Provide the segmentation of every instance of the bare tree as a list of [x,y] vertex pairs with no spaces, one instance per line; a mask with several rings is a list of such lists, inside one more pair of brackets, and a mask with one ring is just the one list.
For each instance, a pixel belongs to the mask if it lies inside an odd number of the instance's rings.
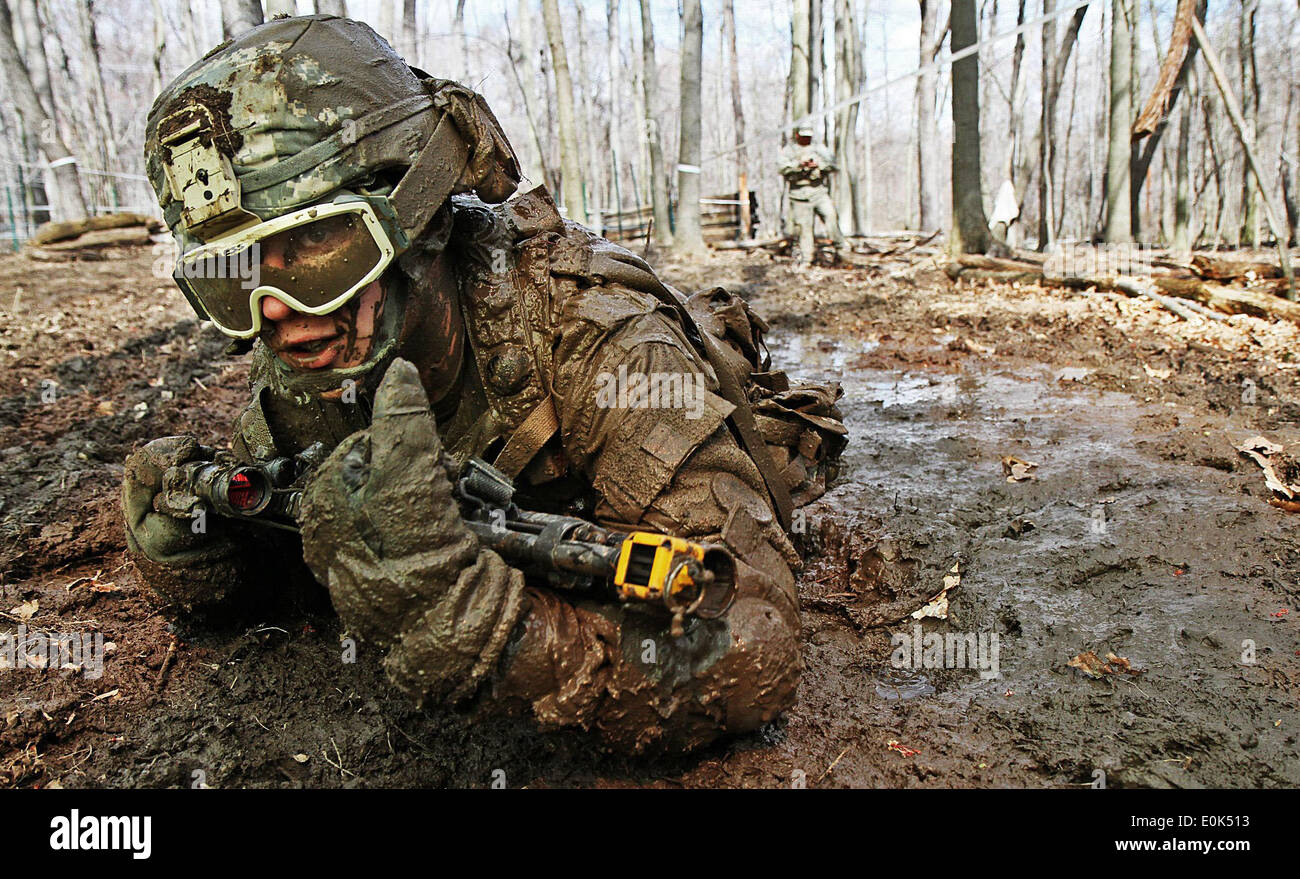
[[620,57],[619,14],[620,0],[606,0],[606,51],[610,100],[607,128],[607,137],[610,149],[614,191],[611,203],[615,212],[622,210],[619,176],[620,171],[623,97],[626,93],[623,83],[623,71]]
[[[858,152],[855,148],[859,105],[854,103],[837,111],[835,121],[835,151],[841,170],[833,179],[836,208],[843,231],[847,234],[864,232],[863,220],[858,209],[859,200],[856,196],[859,185]],[[865,84],[865,73],[862,62],[862,52],[851,3],[847,0],[835,0],[834,13],[834,26],[836,53],[835,78],[835,103],[839,104],[862,90]]]
[[517,13],[520,41],[517,46],[514,41],[508,16],[505,21],[507,36],[507,54],[511,60],[511,72],[521,93],[525,115],[536,159],[535,168],[540,171],[542,181],[553,185],[537,117],[540,100],[537,91],[537,80],[539,73],[538,52],[533,36],[532,10],[529,0],[518,0]]
[[[916,103],[916,130],[919,209],[918,228],[928,231],[939,228],[939,154],[938,125],[936,111],[938,73],[929,68],[917,78],[915,95]],[[948,29],[946,24],[941,30],[938,26],[939,0],[919,0],[921,20],[919,44],[920,65],[927,66],[935,63]]]
[[[93,99],[91,102],[104,170],[118,173],[121,169],[99,59],[102,54],[95,22],[95,9],[93,0],[86,0],[78,5],[78,18],[89,75]],[[110,177],[105,180],[112,200],[117,202],[117,192],[114,178]]]
[[1132,182],[1131,207],[1133,234],[1137,236],[1140,232],[1139,198],[1150,166],[1168,121],[1169,115],[1194,68],[1197,48],[1192,38],[1191,19],[1193,15],[1204,21],[1209,0],[1179,0],[1169,47],[1148,100],[1133,125],[1132,138],[1135,144],[1148,137],[1136,160],[1131,176]]
[[1263,190],[1259,164],[1253,139],[1249,135],[1247,124],[1215,51],[1210,43],[1200,22],[1193,17],[1192,23],[1194,35],[1200,47],[1223,101],[1247,161],[1253,172],[1267,223],[1276,243],[1281,267],[1288,283],[1288,298],[1294,301],[1300,299],[1300,293],[1297,289],[1286,240],[1268,194]]
[[[466,0],[457,0],[453,20],[453,32],[456,39],[459,56],[459,68],[456,74],[458,80],[463,82],[469,78],[469,56],[467,35],[465,30],[464,15]],[[543,0],[543,14],[546,15],[546,2]]]
[[1106,215],[1104,237],[1108,243],[1129,242],[1132,237],[1131,210],[1131,158],[1130,133],[1133,120],[1132,105],[1132,36],[1134,7],[1131,0],[1112,0],[1112,20],[1111,27],[1109,129],[1106,174]]
[[680,121],[678,179],[678,206],[674,248],[689,255],[705,251],[700,214],[701,180],[702,84],[703,17],[700,0],[682,0],[682,35],[680,90]]
[[587,225],[599,231],[602,229],[601,196],[598,184],[602,177],[603,163],[597,157],[591,117],[595,101],[593,90],[595,83],[594,78],[588,75],[592,69],[587,56],[587,31],[583,5],[579,3],[574,5],[577,26],[578,66],[583,75],[578,78],[581,84],[581,100],[576,103],[576,115],[578,124],[581,166],[584,174],[584,200]]
[[346,0],[315,0],[314,8],[317,14],[325,14],[336,15],[342,17],[347,17],[348,13],[346,5]]
[[[950,239],[950,250],[954,253],[976,253],[985,251],[989,245],[988,221],[984,210],[982,194],[978,54],[973,54],[954,62],[952,73],[952,109],[954,132],[952,159],[952,189],[953,217]],[[978,31],[974,0],[953,0],[951,10],[951,49],[955,53],[976,43]]]
[[[1084,18],[1089,7],[1084,5],[1075,11],[1059,44],[1056,40],[1057,27],[1054,19],[1044,24],[1042,38],[1043,43],[1042,68],[1042,104],[1036,150],[1026,151],[1026,162],[1032,153],[1039,156],[1039,209],[1038,242],[1041,251],[1053,242],[1060,224],[1055,209],[1055,196],[1057,160],[1057,108],[1066,71]],[[1043,10],[1046,15],[1056,10],[1055,0],[1044,0]]]
[[[1253,143],[1258,137],[1260,90],[1256,66],[1255,49],[1256,19],[1259,7],[1259,0],[1242,0],[1241,13],[1239,23],[1239,58],[1242,99],[1242,112],[1246,127],[1246,134]],[[1242,209],[1240,241],[1251,247],[1258,247],[1260,242],[1259,206],[1256,194],[1257,186],[1251,166],[1247,162],[1243,168],[1241,197]]]
[[655,111],[658,103],[657,69],[653,26],[649,0],[640,0],[640,9],[642,29],[643,83],[645,110],[645,129],[650,166],[652,211],[655,243],[661,247],[671,247],[674,241],[669,212],[668,178],[664,166],[662,139]]
[[1184,87],[1188,95],[1181,105],[1176,156],[1174,207],[1174,226],[1171,245],[1175,253],[1188,254],[1193,246],[1190,231],[1191,208],[1190,193],[1190,143],[1196,88],[1195,70],[1190,70],[1185,80]]
[[87,211],[80,187],[80,182],[75,159],[63,140],[54,120],[41,103],[26,65],[16,43],[11,15],[7,2],[0,2],[0,66],[3,70],[9,94],[28,131],[37,133],[41,152],[45,155],[58,195],[57,204],[51,204],[52,220],[75,219],[86,215]]
[[563,30],[557,0],[542,0],[543,18],[551,54],[557,97],[557,107],[561,160],[561,187],[566,215],[572,218],[582,217],[584,211],[583,186],[572,82],[563,35]]
[[247,30],[263,23],[263,12],[259,0],[220,0],[220,4],[223,32],[223,36],[228,39],[237,36]]
[[725,0],[722,4],[722,27],[723,41],[727,50],[733,122],[737,187],[738,194],[741,237],[752,234],[750,213],[747,151],[744,145],[745,137],[745,124],[735,23],[734,0]]
[[789,84],[791,116],[795,119],[801,119],[809,114],[811,107],[811,62],[812,46],[810,12],[810,0],[794,0],[791,20],[792,50]]

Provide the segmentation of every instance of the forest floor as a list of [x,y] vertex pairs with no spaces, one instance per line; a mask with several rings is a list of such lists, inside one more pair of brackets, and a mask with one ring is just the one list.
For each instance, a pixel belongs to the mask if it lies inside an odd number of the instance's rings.
[[[145,440],[186,431],[219,445],[246,393],[244,361],[225,355],[223,338],[195,322],[170,281],[151,272],[153,253],[141,247],[99,262],[50,263],[0,256],[0,631],[97,632],[111,645],[100,678],[69,671],[0,670],[0,787],[489,786],[881,787],[1300,786],[1300,515],[1270,506],[1261,470],[1234,449],[1255,433],[1291,449],[1300,443],[1300,330],[1251,317],[1188,322],[1144,300],[1027,286],[954,283],[923,256],[884,258],[864,268],[799,270],[761,254],[719,253],[699,263],[664,262],[665,277],[685,290],[718,283],[738,289],[769,322],[774,364],[799,377],[839,379],[851,438],[838,484],[803,515],[804,672],[796,706],[761,732],[674,760],[639,761],[597,756],[581,734],[538,734],[515,720],[471,724],[442,710],[416,710],[388,686],[373,655],[340,663],[339,624],[326,610],[291,613],[230,630],[189,630],[163,616],[125,554],[118,502],[123,458]],[[939,593],[954,563],[961,573],[945,620],[926,619],[923,633],[972,635],[997,662],[984,668],[897,668],[890,636],[916,633],[910,614]],[[1123,657],[1140,673],[1088,677],[1069,662],[1084,652]],[[1007,481],[1004,456],[1037,464],[1029,480]]]

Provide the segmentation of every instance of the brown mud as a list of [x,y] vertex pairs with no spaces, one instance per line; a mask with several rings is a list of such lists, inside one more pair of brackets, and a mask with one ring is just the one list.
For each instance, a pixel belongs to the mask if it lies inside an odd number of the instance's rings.
[[[362,646],[355,663],[343,663],[339,627],[324,605],[208,630],[173,622],[126,561],[117,499],[124,456],[148,438],[187,431],[219,444],[243,398],[245,367],[213,329],[196,324],[170,281],[151,274],[152,253],[140,248],[101,262],[46,263],[0,257],[0,620],[0,631],[100,632],[112,646],[97,680],[75,672],[0,670],[0,785],[21,787],[174,786],[785,786],[1085,787],[1103,778],[1108,786],[1263,787],[1300,785],[1300,516],[1269,506],[1261,472],[1233,447],[1258,432],[1288,447],[1300,441],[1300,331],[1249,317],[1190,324],[1148,302],[1030,287],[953,285],[931,261],[899,258],[863,269],[798,271],[762,255],[721,254],[696,264],[666,263],[664,275],[685,289],[721,282],[743,292],[770,323],[774,362],[799,376],[839,378],[852,437],[839,484],[802,517],[805,674],[794,709],[759,733],[685,757],[647,762],[596,756],[582,734],[538,734],[516,721],[471,724],[440,709],[416,710],[386,684],[374,654]],[[998,635],[997,676],[966,668],[894,668],[891,634]],[[1081,652],[1125,657],[1142,674],[1089,677],[1067,664]],[[954,562],[961,571],[945,620],[909,618],[939,592]],[[1031,481],[1007,482],[1004,455],[1038,464]]]

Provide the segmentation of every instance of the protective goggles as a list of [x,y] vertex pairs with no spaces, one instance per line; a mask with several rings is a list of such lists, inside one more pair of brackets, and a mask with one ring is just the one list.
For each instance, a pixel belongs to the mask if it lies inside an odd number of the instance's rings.
[[386,197],[345,194],[328,203],[310,206],[239,230],[190,250],[180,256],[173,277],[199,316],[210,320],[226,335],[244,340],[255,336],[262,326],[261,300],[270,295],[301,314],[320,315],[336,310],[377,279],[409,244]]

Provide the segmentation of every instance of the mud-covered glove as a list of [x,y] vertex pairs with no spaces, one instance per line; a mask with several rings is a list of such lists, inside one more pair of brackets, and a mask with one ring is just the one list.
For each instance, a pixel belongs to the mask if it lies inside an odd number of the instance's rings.
[[152,587],[187,610],[219,602],[239,583],[239,570],[234,558],[238,549],[229,536],[227,525],[213,516],[182,518],[159,511],[193,509],[199,499],[178,497],[175,490],[165,491],[167,471],[193,461],[210,460],[215,453],[190,436],[173,436],[154,440],[129,456],[125,462],[122,501],[128,547]]
[[335,607],[351,632],[390,650],[384,662],[394,684],[418,698],[458,699],[472,694],[484,677],[492,673],[515,625],[524,611],[523,576],[481,545],[461,519],[443,461],[443,450],[418,372],[410,362],[398,358],[391,364],[376,393],[372,425],[346,438],[312,476],[305,491],[300,519],[305,560],[318,580],[327,586]]

